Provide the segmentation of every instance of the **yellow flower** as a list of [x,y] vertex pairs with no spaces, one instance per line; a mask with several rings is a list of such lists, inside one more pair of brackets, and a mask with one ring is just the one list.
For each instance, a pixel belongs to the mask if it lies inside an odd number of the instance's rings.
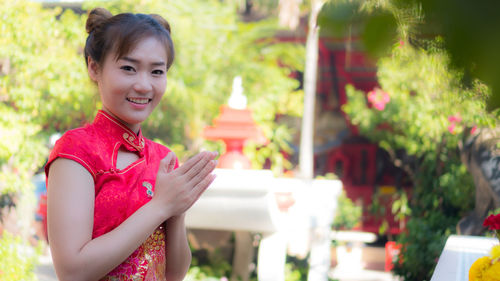
[[486,270],[490,267],[491,263],[491,261],[490,257],[486,256],[478,259],[473,263],[469,271],[469,281],[483,281],[483,276]]
[[497,245],[495,246],[491,249],[490,256],[492,259],[492,260],[496,260],[500,259],[500,245]]
[[483,281],[500,281],[500,262],[494,262],[483,274]]

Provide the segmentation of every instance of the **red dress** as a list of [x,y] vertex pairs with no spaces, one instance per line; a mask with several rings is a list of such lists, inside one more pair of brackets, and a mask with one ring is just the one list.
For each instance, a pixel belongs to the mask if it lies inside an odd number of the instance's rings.
[[[93,123],[84,127],[68,131],[57,141],[45,168],[46,174],[48,176],[50,164],[58,157],[70,159],[82,165],[93,176],[95,188],[94,223],[93,227],[92,238],[96,238],[116,228],[139,208],[151,200],[153,192],[160,160],[165,157],[170,150],[164,146],[147,139],[142,136],[141,132],[137,135],[116,119],[104,111],[99,111]],[[121,264],[100,280],[165,280],[165,228],[161,226],[137,249]],[[117,169],[116,164],[119,148],[138,153],[139,159],[124,169]]]

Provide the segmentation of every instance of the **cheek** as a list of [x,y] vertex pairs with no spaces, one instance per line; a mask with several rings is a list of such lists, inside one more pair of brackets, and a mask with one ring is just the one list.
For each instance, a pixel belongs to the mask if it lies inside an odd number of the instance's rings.
[[160,95],[160,93],[156,95],[155,99],[153,99],[154,107],[156,107],[161,101],[164,94],[162,92]]
[[156,95],[157,95],[161,98],[165,92],[166,90],[167,82],[165,78],[164,80],[158,81],[156,81],[155,86],[156,91]]
[[108,93],[108,95],[113,96],[118,96],[126,94],[128,91],[128,89],[132,87],[132,83],[126,79],[121,79],[118,77],[114,78],[116,79],[109,79],[105,85],[105,88]]
[[160,84],[162,94],[165,92],[167,84],[167,79],[166,78],[164,79],[160,82]]

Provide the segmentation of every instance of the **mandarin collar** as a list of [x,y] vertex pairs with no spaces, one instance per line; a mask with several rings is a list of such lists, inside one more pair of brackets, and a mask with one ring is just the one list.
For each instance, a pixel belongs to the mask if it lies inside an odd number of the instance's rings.
[[120,121],[103,110],[99,110],[96,117],[94,121],[94,125],[98,126],[101,130],[103,132],[114,140],[120,142],[127,150],[131,151],[135,151],[139,152],[141,156],[143,155],[145,144],[144,138],[142,134],[142,130],[140,128],[138,135],[137,135],[125,125]]

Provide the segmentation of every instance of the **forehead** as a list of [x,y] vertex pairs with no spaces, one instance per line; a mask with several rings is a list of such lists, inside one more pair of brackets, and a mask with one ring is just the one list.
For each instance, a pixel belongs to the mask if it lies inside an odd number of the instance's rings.
[[108,57],[117,61],[124,58],[131,58],[135,60],[147,62],[162,62],[166,64],[168,57],[168,53],[166,45],[162,40],[156,37],[151,36],[141,38],[132,44],[130,44],[127,51],[120,54],[119,51],[120,47],[115,47]]

